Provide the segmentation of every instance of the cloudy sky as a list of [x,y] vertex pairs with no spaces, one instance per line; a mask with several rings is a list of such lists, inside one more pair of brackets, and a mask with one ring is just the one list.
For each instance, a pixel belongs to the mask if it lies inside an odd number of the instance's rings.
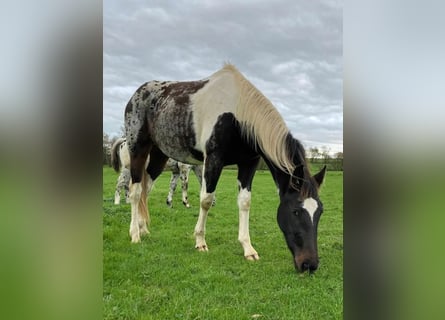
[[316,1],[292,0],[210,0],[206,1],[178,0],[173,1],[157,0],[148,1],[130,0],[124,1],[108,0],[103,2],[104,86],[103,121],[104,132],[112,136],[120,135],[125,105],[134,92],[142,83],[151,80],[195,80],[207,77],[220,68],[225,61],[231,62],[260,90],[268,97],[282,115],[292,133],[307,147],[328,147],[332,153],[343,151],[342,13],[342,3],[336,0]]

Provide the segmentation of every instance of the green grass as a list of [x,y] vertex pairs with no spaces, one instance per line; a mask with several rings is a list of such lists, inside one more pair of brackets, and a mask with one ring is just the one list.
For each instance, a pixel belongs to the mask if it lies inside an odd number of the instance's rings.
[[319,270],[312,275],[295,273],[291,255],[276,222],[276,211],[279,199],[269,171],[258,171],[254,179],[250,220],[250,232],[252,243],[261,258],[256,262],[246,261],[243,257],[243,250],[237,240],[238,230],[237,188],[236,171],[224,170],[216,190],[217,205],[210,210],[207,226],[206,240],[209,247],[209,253],[195,252],[193,230],[197,220],[199,205],[199,188],[194,174],[190,175],[189,198],[192,208],[188,209],[181,204],[179,186],[173,201],[173,209],[165,205],[170,175],[167,171],[159,177],[149,198],[151,220],[150,235],[143,237],[141,244],[131,244],[128,232],[130,219],[130,205],[124,203],[118,206],[113,204],[114,191],[117,175],[111,168],[103,167],[103,305],[104,319],[312,319],[343,319],[343,313],[343,182],[343,172],[327,172],[326,185],[322,188],[321,195],[325,210],[320,222],[318,243],[320,260]]

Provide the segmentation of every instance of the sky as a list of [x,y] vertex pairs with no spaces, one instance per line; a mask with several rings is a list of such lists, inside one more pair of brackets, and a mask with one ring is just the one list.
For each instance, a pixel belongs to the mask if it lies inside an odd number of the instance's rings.
[[182,0],[168,1],[108,0],[103,3],[103,131],[111,136],[118,136],[122,133],[124,109],[131,96],[142,83],[152,80],[198,80],[209,76],[221,68],[226,61],[232,63],[269,99],[282,115],[293,136],[301,141],[305,147],[327,147],[332,154],[343,151],[343,84],[342,47],[343,31],[342,2],[333,0],[319,1],[289,0],[224,0],[204,1]]

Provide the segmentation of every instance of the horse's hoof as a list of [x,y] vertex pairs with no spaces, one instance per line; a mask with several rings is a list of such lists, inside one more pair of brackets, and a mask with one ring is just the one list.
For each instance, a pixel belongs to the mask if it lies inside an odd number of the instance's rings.
[[251,255],[245,256],[245,259],[251,261],[256,261],[260,259],[258,254],[253,254]]
[[182,202],[183,204],[186,208],[190,208],[190,204],[186,202],[182,201],[184,202]]
[[205,245],[201,246],[196,246],[195,248],[200,252],[208,252],[208,247]]

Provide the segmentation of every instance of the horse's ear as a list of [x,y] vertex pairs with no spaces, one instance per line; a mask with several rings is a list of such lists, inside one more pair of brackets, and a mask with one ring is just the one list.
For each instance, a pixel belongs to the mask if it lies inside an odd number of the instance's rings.
[[321,169],[322,170],[313,176],[313,177],[317,184],[317,188],[320,188],[321,184],[323,183],[326,172],[326,165]]

